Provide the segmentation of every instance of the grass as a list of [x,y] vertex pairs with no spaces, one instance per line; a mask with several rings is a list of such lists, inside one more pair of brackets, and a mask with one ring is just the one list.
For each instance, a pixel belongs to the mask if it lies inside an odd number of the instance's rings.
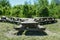
[[52,32],[59,33],[60,31],[60,19],[56,19],[59,21],[57,23],[45,25],[43,26],[47,28],[47,30],[50,30]]
[[43,36],[28,36],[24,35],[16,37],[8,37],[4,35],[5,33],[11,30],[13,30],[14,25],[15,26],[19,26],[14,24],[8,23],[0,22],[0,40],[60,40],[60,20],[58,18],[58,22],[53,24],[44,25],[42,26],[46,27],[46,30],[51,31],[46,33],[49,35]]

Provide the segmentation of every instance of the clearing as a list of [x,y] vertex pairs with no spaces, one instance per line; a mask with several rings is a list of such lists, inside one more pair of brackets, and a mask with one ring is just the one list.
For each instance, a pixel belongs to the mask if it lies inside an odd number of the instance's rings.
[[[11,24],[11,23],[4,23],[4,22],[0,22],[0,40],[60,40],[60,19],[57,19],[58,21],[57,23],[54,23],[54,24],[47,24],[47,25],[43,25],[44,27],[46,27],[45,33],[47,33],[47,35],[40,35],[40,33],[39,32],[29,32],[32,33],[33,35],[29,35],[29,36],[23,34],[19,36],[11,36],[11,35],[8,35],[9,37],[6,36],[5,33],[9,32],[9,31],[13,30],[13,28],[14,26],[18,26],[19,25]],[[35,34],[35,33],[38,33],[38,35]],[[29,34],[28,32],[27,33]],[[9,34],[9,33],[8,33]],[[35,35],[34,34],[35,34]]]

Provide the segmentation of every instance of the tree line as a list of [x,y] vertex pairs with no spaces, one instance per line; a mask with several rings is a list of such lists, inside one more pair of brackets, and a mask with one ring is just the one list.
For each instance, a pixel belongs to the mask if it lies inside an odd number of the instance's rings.
[[49,4],[47,0],[37,0],[37,2],[34,2],[34,5],[30,4],[27,2],[26,1],[24,5],[17,5],[13,7],[12,8],[8,0],[0,0],[0,16],[4,15],[5,16],[11,16],[24,18],[23,17],[29,18],[34,17],[51,17],[60,18],[60,5],[58,5],[52,0],[51,4]]

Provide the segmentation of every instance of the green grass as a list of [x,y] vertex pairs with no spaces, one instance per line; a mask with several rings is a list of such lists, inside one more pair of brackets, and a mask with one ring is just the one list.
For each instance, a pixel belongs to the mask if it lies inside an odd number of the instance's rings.
[[60,31],[60,19],[56,19],[59,21],[57,23],[45,25],[43,26],[47,28],[47,30],[50,30],[52,32],[59,33]]
[[60,20],[58,18],[58,22],[53,24],[44,25],[42,26],[46,27],[46,30],[51,31],[46,33],[49,35],[43,36],[26,36],[24,35],[16,37],[8,37],[4,35],[5,33],[11,30],[13,30],[14,25],[15,26],[19,26],[14,24],[8,23],[4,23],[0,22],[0,40],[60,40]]

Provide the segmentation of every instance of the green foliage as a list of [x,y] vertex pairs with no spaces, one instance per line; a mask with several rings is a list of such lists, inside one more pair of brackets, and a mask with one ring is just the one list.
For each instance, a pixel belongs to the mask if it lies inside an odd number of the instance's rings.
[[[60,5],[58,5],[53,1],[55,0],[52,0],[51,4],[49,5],[48,1],[46,0],[38,0],[34,1],[34,5],[31,5],[31,3],[25,2],[25,4],[23,5],[17,5],[13,7],[12,8],[8,0],[0,0],[0,15],[10,16],[21,17],[25,17],[29,18],[34,17],[51,17],[60,18],[60,13],[59,15],[60,11]],[[37,1],[37,2],[36,3],[36,1]]]
[[47,7],[46,6],[43,10],[42,8],[42,12],[40,14],[41,17],[48,17],[49,16],[49,12]]

